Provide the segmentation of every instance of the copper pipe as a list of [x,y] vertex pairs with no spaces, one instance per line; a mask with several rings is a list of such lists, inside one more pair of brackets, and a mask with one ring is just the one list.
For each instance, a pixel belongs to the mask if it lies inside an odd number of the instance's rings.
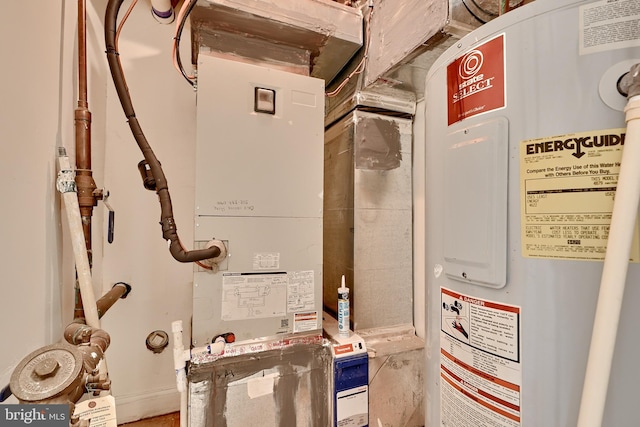
[[[76,174],[76,185],[86,247],[90,266],[92,266],[92,221],[93,207],[97,205],[97,187],[92,176],[91,165],[91,113],[88,108],[87,93],[87,66],[86,43],[86,0],[78,0],[78,99],[74,122],[75,128]],[[74,318],[84,318],[84,311],[78,287],[76,293],[74,313]]]
[[110,343],[110,335],[101,329],[93,328],[87,325],[78,323],[71,323],[65,328],[64,335],[65,340],[72,345],[76,345],[83,355],[85,370],[90,373],[95,374],[97,369],[98,363],[103,359],[104,353],[107,349]]
[[131,290],[131,286],[126,283],[122,282],[117,282],[112,288],[112,289],[105,294],[96,302],[98,311],[99,318],[102,318],[103,316],[111,306],[113,306],[118,299],[123,299],[127,297]]
[[86,0],[78,0],[78,39],[79,67],[78,71],[79,87],[79,98],[78,105],[84,107],[88,107],[87,100],[87,77],[86,54]]
[[84,321],[85,314],[81,296],[79,283],[76,279],[74,290],[74,320],[82,319]]
[[78,100],[75,112],[76,164],[77,171],[76,176],[76,182],[86,244],[89,254],[91,254],[91,219],[93,207],[97,205],[96,186],[92,176],[91,165],[91,113],[88,108],[87,93],[87,70],[86,47],[86,0],[78,0]]

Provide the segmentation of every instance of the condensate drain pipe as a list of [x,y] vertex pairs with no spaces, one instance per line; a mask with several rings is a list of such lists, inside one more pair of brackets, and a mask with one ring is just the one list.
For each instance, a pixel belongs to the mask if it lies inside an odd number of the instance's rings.
[[187,416],[188,398],[187,394],[186,363],[190,357],[185,351],[182,334],[183,330],[182,323],[181,321],[174,321],[172,324],[172,330],[174,346],[174,365],[176,377],[177,388],[180,394],[180,427],[187,427]]
[[627,126],[625,141],[616,192],[595,318],[577,427],[600,427],[602,424],[616,339],[634,232],[640,199],[640,123],[640,64],[635,64],[628,75],[631,79],[628,90],[628,101],[625,109]]
[[216,338],[214,343],[203,347],[186,350],[183,343],[183,328],[182,321],[174,321],[172,324],[172,331],[174,347],[173,346],[174,356],[174,366],[176,374],[176,378],[177,388],[180,393],[180,427],[187,427],[187,407],[188,403],[186,369],[186,363],[191,360],[192,355],[197,354],[206,354],[221,355],[224,353],[225,343],[224,337],[220,336]]
[[219,258],[223,251],[219,246],[215,245],[205,249],[186,251],[182,245],[177,233],[177,229],[173,215],[171,200],[169,193],[167,181],[159,161],[150,146],[137,119],[129,93],[116,46],[117,20],[118,12],[124,0],[109,0],[106,7],[105,20],[105,38],[107,58],[112,77],[119,99],[133,135],[150,169],[156,184],[156,190],[161,207],[161,218],[160,223],[162,227],[163,238],[169,242],[169,249],[172,256],[179,262],[193,262]]

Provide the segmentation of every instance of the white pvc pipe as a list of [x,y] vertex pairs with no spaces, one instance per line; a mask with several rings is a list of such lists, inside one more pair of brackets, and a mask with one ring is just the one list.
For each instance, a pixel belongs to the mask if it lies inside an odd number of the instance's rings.
[[188,414],[188,395],[186,391],[180,393],[180,427],[187,427],[188,425],[188,418],[187,420]]
[[172,332],[174,345],[173,349],[174,353],[174,367],[176,375],[176,380],[177,388],[180,393],[180,427],[187,427],[187,414],[188,400],[187,389],[186,366],[186,362],[190,360],[193,354],[206,354],[219,355],[223,354],[225,345],[224,338],[218,337],[213,344],[188,350],[185,350],[183,342],[183,331],[182,320],[172,322]]
[[182,331],[183,333],[182,321],[174,321],[172,324],[172,332],[174,345],[173,349],[174,353],[174,367],[176,375],[176,380],[177,388],[180,393],[180,427],[187,427],[187,403],[186,382],[186,361],[190,358],[184,348]]
[[[57,189],[61,192],[67,216],[75,262],[77,275],[85,319],[87,325],[96,329],[101,329],[100,322],[95,295],[92,282],[91,271],[87,251],[75,183],[75,174],[72,169],[64,147],[59,147],[58,158],[59,173],[57,183]],[[103,380],[108,379],[108,369],[105,354],[99,364],[99,377]]]
[[157,21],[164,24],[168,24],[174,21],[175,16],[173,8],[170,0],[151,0],[152,14]]
[[58,190],[61,191],[67,216],[78,279],[85,318],[87,325],[97,329],[101,329],[96,300],[92,283],[91,272],[84,235],[79,205],[75,189],[61,188],[64,184],[60,184],[62,180],[69,180],[73,179],[74,175],[69,162],[69,158],[65,155],[58,155],[58,161],[60,173],[58,180]]
[[615,345],[633,237],[640,198],[640,132],[640,95],[630,98],[625,109],[627,128],[608,241],[588,359],[577,427],[600,427],[602,424]]

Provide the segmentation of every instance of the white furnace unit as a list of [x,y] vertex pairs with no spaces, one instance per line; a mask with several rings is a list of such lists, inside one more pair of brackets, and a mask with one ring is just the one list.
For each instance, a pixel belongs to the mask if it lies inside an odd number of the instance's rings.
[[[426,170],[427,372],[427,425],[453,427],[488,426],[502,427],[575,426],[578,417],[596,307],[625,135],[624,97],[617,92],[617,80],[640,60],[639,7],[635,0],[538,0],[495,19],[461,39],[434,63],[426,79]],[[602,426],[637,426],[637,386],[640,382],[638,329],[640,294],[640,256],[636,228]]]
[[216,272],[199,267],[194,274],[192,345],[205,345],[218,335],[233,332],[237,341],[302,333],[321,334],[322,322],[322,228],[324,80],[271,68],[211,56],[201,52],[198,58],[197,137],[196,160],[196,247],[214,238],[223,241],[229,254]]

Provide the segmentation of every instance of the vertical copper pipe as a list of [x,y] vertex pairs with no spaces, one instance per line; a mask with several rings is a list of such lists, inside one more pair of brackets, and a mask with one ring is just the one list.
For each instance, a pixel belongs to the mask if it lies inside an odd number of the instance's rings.
[[[74,122],[75,128],[76,174],[76,184],[84,235],[90,266],[92,265],[91,219],[93,211],[93,207],[97,205],[96,186],[91,169],[91,113],[88,108],[87,93],[86,31],[86,0],[78,0],[78,99]],[[76,290],[74,318],[84,317],[84,313],[78,287]]]

